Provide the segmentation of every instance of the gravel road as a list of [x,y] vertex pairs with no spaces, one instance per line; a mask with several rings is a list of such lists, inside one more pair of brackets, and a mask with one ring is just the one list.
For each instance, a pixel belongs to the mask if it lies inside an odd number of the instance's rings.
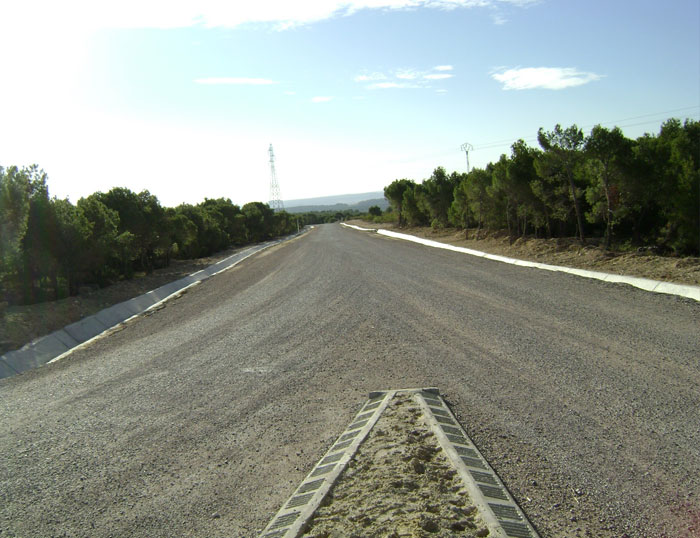
[[700,303],[560,274],[515,267],[325,224],[304,236],[267,251],[191,289],[188,293],[57,363],[0,382],[0,536],[158,536],[255,537],[354,416],[371,390],[435,385],[543,536],[700,537]]

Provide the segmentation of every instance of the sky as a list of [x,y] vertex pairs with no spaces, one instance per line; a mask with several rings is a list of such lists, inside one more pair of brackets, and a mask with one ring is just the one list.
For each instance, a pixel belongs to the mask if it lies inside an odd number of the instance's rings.
[[274,148],[276,176],[283,200],[378,191],[399,177],[423,181],[438,165],[459,173],[467,170],[466,145],[471,168],[494,162],[520,137],[535,147],[537,130],[577,124],[587,134],[594,125],[620,126],[629,138],[657,132],[662,122],[670,117],[700,119],[700,3],[695,0],[267,0],[246,1],[202,0],[5,0],[0,7],[0,166],[37,164],[47,172],[50,194],[76,202],[80,197],[119,186],[154,193],[165,207],[223,197],[239,204],[270,200],[269,146]]

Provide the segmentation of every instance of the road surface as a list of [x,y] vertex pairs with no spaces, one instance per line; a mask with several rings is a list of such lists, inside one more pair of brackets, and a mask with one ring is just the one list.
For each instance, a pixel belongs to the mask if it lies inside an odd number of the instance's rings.
[[516,267],[334,226],[323,225],[306,235],[255,256],[55,364],[0,381],[0,536],[203,536],[249,537],[259,532],[347,424],[371,390],[438,386],[448,403],[543,536],[700,536],[700,303],[567,275]]

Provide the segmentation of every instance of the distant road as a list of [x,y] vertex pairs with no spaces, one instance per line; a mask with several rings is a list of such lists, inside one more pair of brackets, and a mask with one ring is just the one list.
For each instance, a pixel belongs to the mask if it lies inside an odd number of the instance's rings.
[[304,236],[253,257],[60,362],[0,382],[0,536],[228,536],[256,536],[345,426],[372,390],[437,385],[469,433],[544,536],[698,536],[700,524],[700,303],[567,275],[511,266],[326,224]]

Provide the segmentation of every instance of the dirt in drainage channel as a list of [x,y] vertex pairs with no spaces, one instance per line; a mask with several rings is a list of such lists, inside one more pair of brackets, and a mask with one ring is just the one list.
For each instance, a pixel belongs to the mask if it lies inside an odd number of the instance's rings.
[[412,395],[399,393],[394,397],[329,494],[315,514],[303,536],[309,538],[333,538],[476,537],[488,536],[489,531],[473,505],[461,479],[439,445],[438,440],[423,420],[422,411]]

